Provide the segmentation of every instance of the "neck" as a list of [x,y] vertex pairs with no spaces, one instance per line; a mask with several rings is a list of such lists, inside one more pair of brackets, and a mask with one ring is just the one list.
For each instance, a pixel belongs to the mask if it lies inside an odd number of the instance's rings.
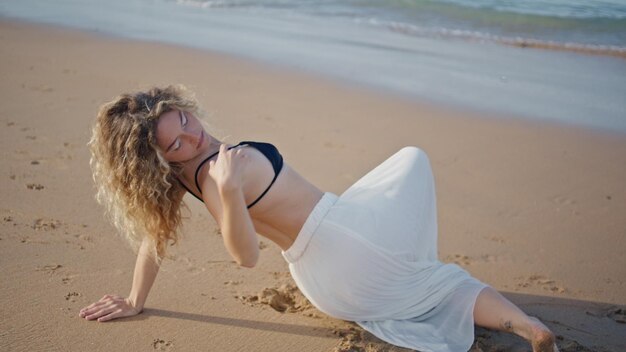
[[180,176],[181,182],[184,182],[187,187],[193,191],[197,193],[198,191],[195,185],[195,174],[198,167],[203,161],[210,156],[218,152],[220,146],[222,142],[216,139],[211,138],[207,147],[204,152],[200,154],[194,158],[186,161],[182,163],[182,171]]

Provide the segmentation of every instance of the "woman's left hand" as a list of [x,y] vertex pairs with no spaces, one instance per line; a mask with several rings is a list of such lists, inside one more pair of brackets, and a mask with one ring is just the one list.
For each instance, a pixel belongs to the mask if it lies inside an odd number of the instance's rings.
[[249,161],[242,149],[236,148],[228,150],[225,144],[221,144],[220,147],[217,159],[209,161],[209,169],[208,174],[215,182],[220,192],[236,190],[242,188],[243,184],[243,179],[242,175],[245,167]]

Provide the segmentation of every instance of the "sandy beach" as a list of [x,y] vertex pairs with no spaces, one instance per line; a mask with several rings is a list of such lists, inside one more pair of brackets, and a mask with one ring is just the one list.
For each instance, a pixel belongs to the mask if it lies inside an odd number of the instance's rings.
[[[260,263],[253,269],[239,268],[225,250],[213,219],[198,201],[188,196],[183,240],[169,251],[174,258],[165,260],[142,315],[105,323],[89,322],[78,317],[79,309],[107,294],[129,294],[135,256],[104,216],[103,208],[95,202],[87,145],[98,106],[121,93],[180,82],[196,92],[214,134],[230,142],[253,140],[274,142],[290,165],[323,190],[339,194],[361,176],[405,145],[416,145],[429,154],[436,180],[439,217],[439,256],[442,261],[455,262],[546,323],[556,333],[561,351],[625,351],[626,343],[626,135],[458,110],[265,64],[184,47],[112,38],[93,33],[5,20],[0,21],[1,125],[0,242],[0,351],[405,351],[374,338],[353,324],[333,319],[315,310],[294,287],[278,246],[262,238]],[[478,328],[473,351],[530,351],[523,339]]]

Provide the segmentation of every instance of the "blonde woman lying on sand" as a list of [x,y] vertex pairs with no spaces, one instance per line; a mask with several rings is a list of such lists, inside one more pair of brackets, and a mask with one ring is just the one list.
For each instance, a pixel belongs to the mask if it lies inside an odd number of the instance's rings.
[[339,196],[321,191],[285,163],[275,146],[266,143],[243,142],[233,146],[224,144],[206,132],[198,119],[198,104],[183,87],[171,87],[133,94],[124,94],[101,108],[96,120],[90,145],[92,156],[91,163],[100,202],[106,205],[117,227],[138,250],[131,292],[128,297],[108,295],[80,311],[80,318],[102,321],[140,314],[169,243],[176,242],[183,196],[187,191],[201,200],[219,225],[226,248],[240,266],[254,267],[259,257],[258,233],[279,245],[299,290],[321,311],[336,318],[356,322],[366,330],[391,344],[423,351],[468,351],[474,339],[474,325],[515,333],[529,341],[535,352],[555,352],[554,335],[538,320],[527,315],[492,288],[473,278],[456,264],[444,264],[437,259],[437,225],[434,183],[428,158],[419,148],[405,147],[376,167]]

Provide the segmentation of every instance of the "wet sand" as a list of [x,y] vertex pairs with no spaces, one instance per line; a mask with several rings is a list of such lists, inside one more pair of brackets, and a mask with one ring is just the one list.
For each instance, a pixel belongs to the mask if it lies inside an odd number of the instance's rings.
[[[188,195],[189,211],[182,242],[171,251],[175,259],[164,262],[142,315],[106,323],[88,322],[78,317],[78,310],[108,293],[127,294],[130,288],[135,255],[103,216],[103,210],[95,201],[86,145],[98,106],[122,92],[179,82],[195,91],[214,133],[232,143],[241,140],[269,141],[278,146],[287,163],[324,190],[339,193],[402,146],[415,144],[429,153],[436,179],[440,230],[439,254],[442,261],[457,263],[542,320],[557,334],[562,351],[619,351],[626,350],[626,136],[500,116],[489,116],[430,104],[269,65],[181,47],[109,38],[91,33],[2,20],[0,24],[0,60],[3,102],[0,108],[1,173],[0,273],[0,350],[84,351],[135,350],[185,351],[204,350],[237,351],[405,351],[379,341],[352,324],[329,318],[308,304],[293,285],[278,246],[263,239],[260,263],[253,269],[239,268],[227,254],[213,220],[198,202]],[[473,351],[529,351],[529,347],[515,336],[477,329]]]

